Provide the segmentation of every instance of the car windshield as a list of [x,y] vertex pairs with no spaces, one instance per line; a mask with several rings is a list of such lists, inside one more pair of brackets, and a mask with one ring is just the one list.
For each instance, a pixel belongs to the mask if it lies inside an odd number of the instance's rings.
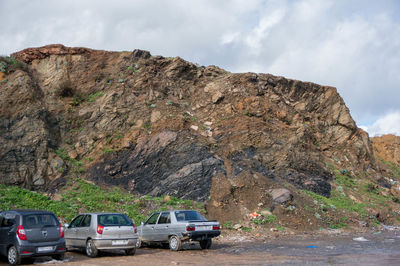
[[102,215],[98,215],[98,224],[104,226],[132,226],[133,224],[132,222],[126,215],[122,214],[100,214]]
[[23,215],[23,225],[25,229],[36,228],[49,227],[58,226],[58,224],[57,220],[54,215],[48,214],[31,214],[27,215]]
[[207,221],[201,214],[196,211],[176,211],[175,213],[177,221]]

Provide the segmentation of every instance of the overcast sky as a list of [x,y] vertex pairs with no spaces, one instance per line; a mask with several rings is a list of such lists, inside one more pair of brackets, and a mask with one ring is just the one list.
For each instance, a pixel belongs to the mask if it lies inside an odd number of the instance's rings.
[[138,1],[106,0],[61,0],[0,0],[0,54],[6,55],[24,48],[40,46],[53,43],[61,43],[67,46],[79,46],[118,51],[138,48],[148,50],[154,55],[177,56],[202,65],[217,65],[232,72],[254,72],[267,73],[336,87],[345,101],[358,125],[368,131],[370,135],[390,133],[400,134],[400,1],[394,0],[278,0],[219,0],[204,0],[200,1],[184,0],[142,0]]

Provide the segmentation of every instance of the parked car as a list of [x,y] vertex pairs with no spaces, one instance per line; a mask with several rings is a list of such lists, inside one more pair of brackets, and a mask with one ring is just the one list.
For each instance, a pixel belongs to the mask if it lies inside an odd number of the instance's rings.
[[10,265],[16,265],[21,263],[21,259],[26,258],[30,258],[40,256],[51,256],[55,259],[62,260],[66,251],[64,235],[64,230],[57,218],[52,212],[40,210],[10,210],[0,212],[0,254],[7,256]]
[[160,243],[164,246],[168,246],[172,251],[176,251],[180,250],[184,241],[199,241],[201,249],[209,249],[212,244],[212,238],[216,237],[220,235],[220,224],[216,221],[209,221],[196,211],[192,210],[174,210],[172,211],[156,212],[149,217],[145,223],[141,223],[138,229],[139,239],[138,245],[139,247],[143,244]]
[[138,236],[137,235],[137,229],[133,221],[124,214],[116,213],[87,213],[83,214],[80,214],[72,220],[70,224],[65,224],[65,237],[67,248],[84,248],[88,257],[96,257],[98,254],[98,250],[113,250],[118,249],[125,250],[126,255],[135,255]]

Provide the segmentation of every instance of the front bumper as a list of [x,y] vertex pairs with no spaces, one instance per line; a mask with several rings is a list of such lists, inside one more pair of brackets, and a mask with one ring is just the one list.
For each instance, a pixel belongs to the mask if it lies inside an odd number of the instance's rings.
[[[93,241],[97,249],[126,249],[135,248],[138,240],[137,238],[132,238],[128,239],[93,239]],[[121,244],[115,243],[115,241],[120,241],[123,240],[127,240],[127,243]]]
[[34,243],[25,242],[23,243],[19,243],[18,248],[18,253],[23,257],[49,256],[52,255],[62,254],[66,252],[66,248],[65,241],[64,239],[61,241],[52,242]]
[[214,230],[212,231],[196,231],[184,233],[183,236],[188,238],[189,239],[196,241],[204,240],[216,237],[220,235],[220,230]]

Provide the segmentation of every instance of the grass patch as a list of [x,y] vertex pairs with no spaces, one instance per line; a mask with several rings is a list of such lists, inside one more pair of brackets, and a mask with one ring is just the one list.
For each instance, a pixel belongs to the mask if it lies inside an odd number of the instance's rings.
[[241,229],[246,232],[250,232],[253,230],[251,228],[243,226]]
[[397,165],[388,161],[386,161],[382,159],[381,158],[381,162],[382,162],[386,165],[391,169],[394,176],[394,177],[399,178],[400,178],[400,167]]
[[227,222],[223,224],[223,228],[226,229],[231,230],[235,229],[233,227],[233,222],[231,221],[227,221]]
[[303,193],[309,196],[319,203],[323,203],[324,205],[331,206],[329,207],[333,209],[335,208],[345,210],[350,212],[354,212],[359,213],[361,217],[365,217],[368,214],[365,208],[368,204],[360,203],[356,203],[348,197],[342,195],[340,192],[336,191],[332,191],[332,194],[330,198],[327,198],[323,196],[307,190],[303,190]]
[[103,96],[105,94],[102,92],[97,92],[93,94],[91,94],[89,95],[86,101],[87,102],[94,102],[95,98]]
[[350,189],[354,188],[358,186],[357,181],[352,178],[348,176],[341,173],[340,171],[336,170],[335,171],[335,179],[338,184]]
[[[75,179],[73,182],[70,180],[67,187],[60,192],[61,196],[61,200],[53,200],[49,197],[40,193],[35,192],[13,186],[0,185],[0,209],[4,210],[20,208],[41,209],[52,211],[64,222],[68,222],[79,213],[88,212],[118,212],[126,214],[138,224],[146,219],[151,212],[172,209],[195,209],[204,214],[204,206],[192,201],[170,197],[169,200],[164,200],[169,197],[155,197],[146,196],[140,197],[127,193],[116,187],[108,189],[103,189],[98,186],[87,182],[81,179]],[[198,209],[199,205],[203,208]]]

